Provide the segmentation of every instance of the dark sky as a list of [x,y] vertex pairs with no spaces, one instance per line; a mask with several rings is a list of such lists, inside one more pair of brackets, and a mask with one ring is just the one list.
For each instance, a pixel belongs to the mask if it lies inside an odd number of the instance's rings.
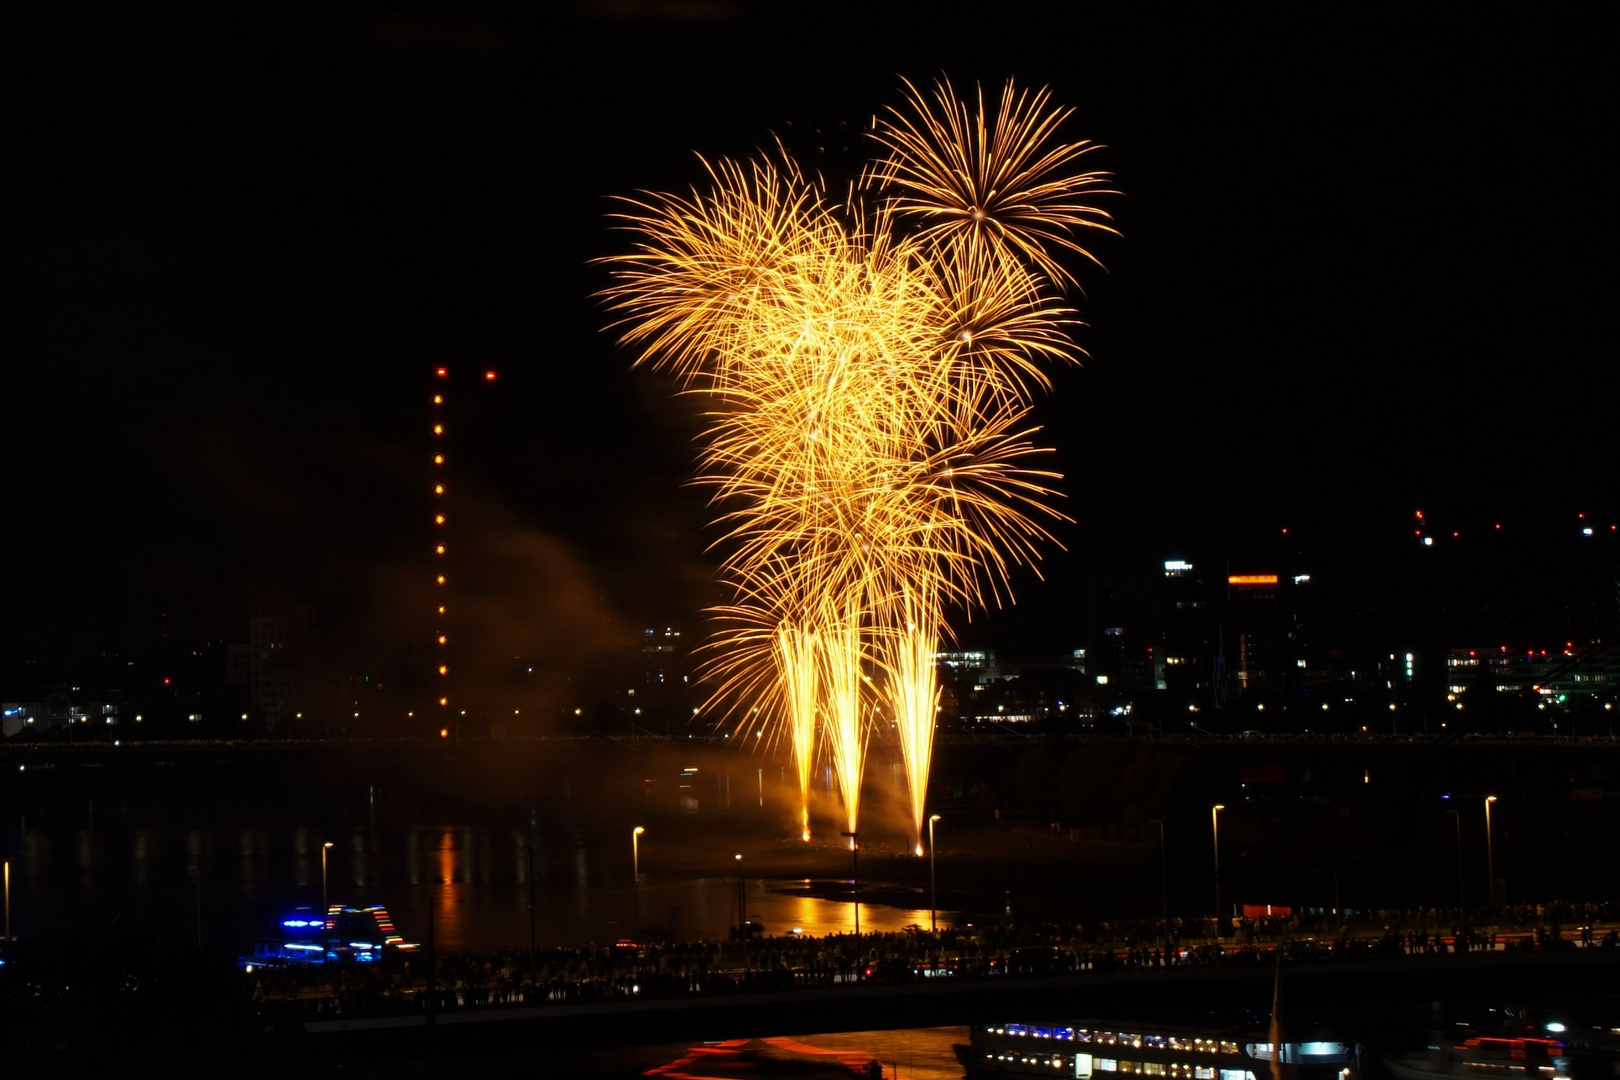
[[1318,557],[1349,561],[1399,541],[1415,506],[1466,524],[1615,515],[1613,337],[1599,317],[1613,278],[1612,63],[1596,13],[1471,5],[1433,12],[1378,5],[1189,10],[1138,5],[824,5],[601,0],[597,3],[34,5],[9,22],[27,58],[14,110],[17,331],[6,368],[10,567],[0,638],[7,653],[136,647],[170,608],[201,632],[228,634],[251,612],[305,603],[358,656],[413,636],[427,541],[428,371],[442,362],[461,377],[496,368],[495,386],[454,383],[451,447],[464,546],[477,550],[492,640],[567,651],[649,619],[679,619],[710,599],[701,496],[687,487],[695,422],[654,378],[630,371],[591,295],[605,280],[588,261],[625,246],[604,222],[609,196],[696,182],[695,152],[745,154],[777,133],[834,176],[861,158],[858,129],[895,95],[899,77],[1043,83],[1076,110],[1068,132],[1108,144],[1092,161],[1117,173],[1120,238],[1098,246],[1110,272],[1083,271],[1086,367],[1063,374],[1041,410],[1077,520],[1047,564],[1048,584],[1019,580],[1020,609],[977,626],[1018,646],[1076,637],[1079,583],[1189,550],[1227,559],[1288,523]]

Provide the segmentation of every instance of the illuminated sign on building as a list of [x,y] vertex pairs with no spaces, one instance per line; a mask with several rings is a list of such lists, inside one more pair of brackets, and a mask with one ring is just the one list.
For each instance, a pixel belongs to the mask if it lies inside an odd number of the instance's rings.
[[1191,571],[1193,567],[1191,563],[1183,560],[1168,560],[1163,563],[1165,573],[1178,573]]
[[1246,575],[1229,575],[1228,584],[1234,586],[1276,585],[1279,581],[1277,574],[1248,574]]

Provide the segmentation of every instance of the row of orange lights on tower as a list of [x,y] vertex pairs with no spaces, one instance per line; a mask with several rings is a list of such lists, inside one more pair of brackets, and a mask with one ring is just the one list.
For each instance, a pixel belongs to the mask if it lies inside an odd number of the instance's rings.
[[[435,417],[432,433],[436,440],[444,438],[445,428],[441,414]],[[435,634],[436,643],[442,650],[448,646],[448,635],[442,624]],[[445,559],[447,552],[447,546],[441,537],[435,541],[434,553],[437,559]],[[436,477],[433,486],[433,493],[438,498],[444,497],[447,489],[442,479]],[[436,449],[432,459],[435,469],[445,466],[446,457],[442,450]],[[434,516],[435,528],[444,529],[448,517],[439,509]],[[445,406],[445,394],[436,392],[432,397],[432,404],[437,410]],[[448,678],[449,665],[441,661],[437,666],[438,674],[441,678]],[[483,374],[483,380],[488,384],[497,380],[497,372],[487,369]],[[436,585],[443,588],[447,582],[447,576],[441,569],[435,576]],[[435,376],[440,379],[448,379],[449,368],[441,366],[435,369]],[[440,603],[435,611],[442,621],[447,612],[446,604]],[[449,707],[449,696],[442,691],[438,701],[441,707]],[[441,738],[448,735],[448,729],[440,729]]]
[[[447,646],[448,637],[441,625],[436,635],[437,644],[442,649]],[[442,497],[446,491],[441,479],[436,476],[433,489],[435,497]],[[432,432],[436,440],[442,438],[445,430],[442,421],[433,424]],[[441,511],[435,512],[434,521],[436,528],[442,529],[446,522],[446,515]],[[434,393],[432,403],[436,410],[442,409],[445,399],[443,393]],[[435,555],[442,559],[446,553],[446,547],[441,536],[435,546]],[[433,455],[433,464],[437,469],[445,464],[445,456],[441,450]],[[448,665],[440,663],[437,668],[441,678],[448,676]],[[440,367],[435,370],[438,378],[443,379],[448,377],[448,368]],[[441,587],[445,586],[447,577],[441,572],[436,575],[436,584]],[[448,695],[441,692],[438,703],[442,707],[449,707]],[[442,619],[446,612],[446,605],[440,604],[437,608],[437,614]],[[441,736],[448,733],[441,731]]]

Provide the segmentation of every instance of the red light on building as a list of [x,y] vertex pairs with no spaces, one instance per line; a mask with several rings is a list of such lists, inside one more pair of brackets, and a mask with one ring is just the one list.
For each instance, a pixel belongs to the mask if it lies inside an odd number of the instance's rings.
[[484,380],[491,383],[497,379],[497,373],[492,370],[484,372]]
[[171,680],[168,676],[163,679],[163,685],[167,686],[171,685]]
[[448,369],[444,367],[440,367],[435,370],[438,378],[445,378],[448,374]]
[[1236,586],[1277,585],[1279,578],[1274,574],[1251,574],[1247,575],[1229,575],[1228,581],[1229,585]]

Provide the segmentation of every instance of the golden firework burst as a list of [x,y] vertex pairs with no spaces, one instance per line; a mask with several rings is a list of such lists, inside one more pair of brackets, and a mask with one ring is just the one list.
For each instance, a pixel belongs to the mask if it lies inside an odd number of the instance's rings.
[[744,704],[743,715],[786,744],[796,764],[802,836],[809,839],[809,779],[813,759],[823,746],[838,778],[848,832],[856,832],[866,748],[881,709],[896,725],[919,849],[939,692],[933,658],[948,629],[944,609],[1010,601],[1010,568],[1035,563],[1052,539],[1041,521],[1062,518],[1051,506],[1057,474],[1041,468],[1030,405],[1049,384],[1046,369],[1080,355],[1068,332],[1078,318],[1058,290],[1073,280],[1056,258],[1066,250],[1092,257],[1073,237],[1075,229],[1111,229],[1093,197],[1108,193],[1105,173],[1075,171],[1094,144],[1053,141],[1068,111],[1051,108],[1048,94],[1006,87],[995,115],[960,100],[943,79],[929,98],[907,82],[904,108],[892,109],[873,135],[887,151],[848,199],[836,201],[779,146],[748,161],[704,162],[709,186],[683,195],[648,194],[626,202],[616,221],[638,237],[630,253],[608,259],[614,281],[603,295],[621,318],[621,341],[709,402],[698,481],[709,488],[723,557],[719,568],[736,599],[713,612],[721,629],[707,647],[716,700]]

